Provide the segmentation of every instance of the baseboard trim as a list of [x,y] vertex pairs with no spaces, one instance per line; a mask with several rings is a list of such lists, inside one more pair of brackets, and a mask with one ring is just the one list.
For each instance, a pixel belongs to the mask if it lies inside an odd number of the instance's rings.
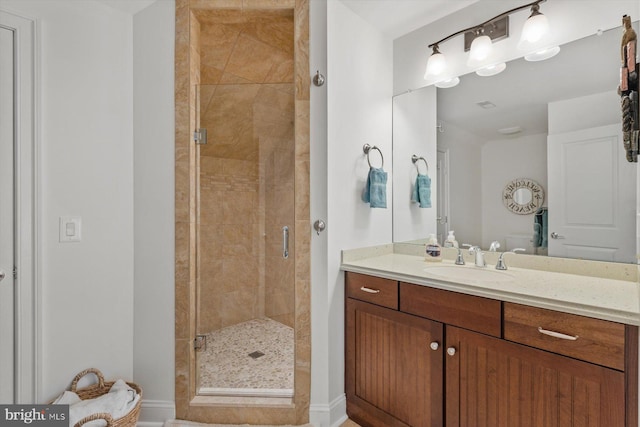
[[166,420],[175,419],[175,405],[174,401],[148,400],[142,400],[139,420],[137,424],[138,427],[162,427]]
[[346,398],[345,394],[342,394],[328,404],[311,404],[309,410],[309,416],[310,422],[315,427],[338,427],[347,420],[346,407]]

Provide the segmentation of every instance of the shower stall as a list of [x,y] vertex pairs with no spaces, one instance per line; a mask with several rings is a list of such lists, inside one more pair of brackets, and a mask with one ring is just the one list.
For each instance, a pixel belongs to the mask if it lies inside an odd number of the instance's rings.
[[309,153],[308,0],[176,0],[176,417],[199,422],[240,424],[245,423],[298,424],[308,421],[310,361],[309,296]]
[[[200,348],[196,355],[198,362],[198,394],[289,397],[293,395],[294,258],[294,104],[292,83],[277,80],[291,80],[292,76],[285,74],[266,78],[268,83],[254,83],[198,85],[198,96],[200,129],[207,129],[207,142],[199,147],[199,178],[197,188],[197,336]],[[255,80],[266,80],[262,75]]]

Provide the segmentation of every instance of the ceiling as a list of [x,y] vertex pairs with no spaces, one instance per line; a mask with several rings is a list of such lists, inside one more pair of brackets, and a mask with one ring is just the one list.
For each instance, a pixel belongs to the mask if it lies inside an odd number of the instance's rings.
[[341,0],[346,6],[373,26],[394,39],[413,31],[478,1],[478,0],[361,0]]

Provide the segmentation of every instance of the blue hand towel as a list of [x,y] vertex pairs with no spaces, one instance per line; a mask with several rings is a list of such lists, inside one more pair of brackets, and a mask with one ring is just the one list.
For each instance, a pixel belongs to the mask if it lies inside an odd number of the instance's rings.
[[540,247],[544,248],[548,247],[548,212],[547,208],[541,208],[536,211],[534,218],[534,222],[533,247]]
[[432,208],[431,199],[431,178],[427,175],[418,174],[414,187],[412,196],[411,201],[418,203],[420,208]]
[[387,208],[386,195],[387,174],[382,168],[370,168],[366,184],[362,196],[362,200],[367,203],[370,203],[371,208]]

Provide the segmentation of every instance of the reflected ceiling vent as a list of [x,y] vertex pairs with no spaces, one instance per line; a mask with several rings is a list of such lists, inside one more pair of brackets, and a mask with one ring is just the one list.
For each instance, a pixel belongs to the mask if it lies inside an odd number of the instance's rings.
[[516,134],[522,132],[523,129],[519,126],[512,126],[514,127],[510,127],[499,129],[498,132],[503,135],[511,135]]
[[480,101],[475,104],[482,108],[487,109],[495,108],[496,106],[496,105],[489,101]]

